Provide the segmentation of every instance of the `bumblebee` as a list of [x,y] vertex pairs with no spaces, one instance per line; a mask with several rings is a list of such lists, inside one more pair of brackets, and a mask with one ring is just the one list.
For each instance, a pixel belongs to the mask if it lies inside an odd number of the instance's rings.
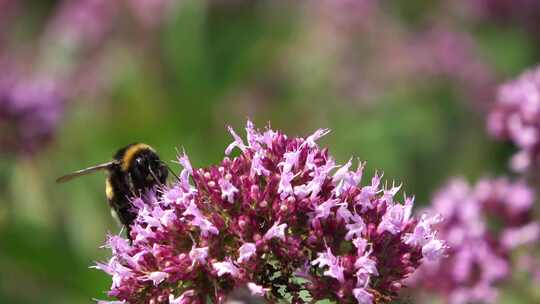
[[162,162],[154,149],[148,145],[141,143],[134,143],[118,150],[114,156],[112,161],[76,171],[60,177],[55,182],[62,183],[77,177],[101,171],[107,171],[108,173],[105,184],[105,191],[108,202],[111,208],[111,212],[127,230],[127,236],[131,241],[130,231],[130,227],[136,217],[136,213],[132,211],[130,198],[140,195],[146,191],[156,186],[165,184],[168,176],[168,166]]

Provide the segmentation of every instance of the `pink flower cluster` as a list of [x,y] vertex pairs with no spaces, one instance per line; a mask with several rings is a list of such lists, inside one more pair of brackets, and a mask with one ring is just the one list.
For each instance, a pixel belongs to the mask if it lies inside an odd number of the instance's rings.
[[511,166],[515,171],[522,172],[537,165],[539,161],[540,145],[540,66],[528,71],[527,71],[518,78],[502,85],[499,90],[497,100],[488,118],[488,130],[494,136],[501,139],[509,139],[519,148],[519,152],[512,157],[511,162]]
[[540,16],[540,2],[535,0],[515,0],[511,1],[503,0],[474,0],[472,1],[464,1],[461,4],[464,8],[472,13],[472,17],[479,17],[484,19],[488,19],[492,21],[508,23],[519,26],[530,32],[532,38],[538,39],[539,29],[538,17]]
[[87,47],[96,47],[103,43],[107,35],[118,28],[118,19],[126,13],[135,17],[135,21],[146,27],[152,28],[157,26],[166,19],[167,11],[172,8],[173,1],[169,0],[136,0],[118,1],[96,0],[80,0],[78,1],[62,1],[58,4],[57,9],[50,22],[48,30],[54,35],[61,36],[56,38],[65,39],[76,45]]
[[532,219],[532,212],[534,200],[534,192],[522,182],[511,182],[503,178],[482,180],[472,188],[462,179],[454,180],[436,194],[432,203],[431,212],[441,214],[445,220],[437,227],[441,238],[445,239],[449,244],[448,258],[440,262],[431,262],[423,264],[412,280],[413,284],[426,290],[436,292],[443,296],[447,303],[457,304],[466,303],[493,303],[497,297],[497,283],[509,278],[511,269],[511,255],[516,248],[538,242],[540,234],[540,224]]
[[463,92],[468,95],[472,99],[479,102],[475,106],[481,109],[485,107],[485,103],[487,100],[491,101],[493,97],[494,79],[494,72],[488,64],[481,57],[477,46],[472,38],[464,32],[455,31],[441,26],[436,26],[428,31],[418,34],[408,51],[412,60],[413,69],[416,69],[416,73],[440,77],[444,77],[463,88]]
[[438,219],[424,216],[417,220],[411,214],[414,199],[406,198],[403,204],[394,199],[401,186],[382,187],[380,175],[376,174],[366,186],[361,186],[363,165],[351,171],[352,161],[338,167],[326,149],[319,148],[316,141],[329,132],[322,129],[305,138],[292,138],[270,129],[258,130],[248,121],[246,142],[229,128],[235,141],[226,148],[226,155],[239,148],[240,156],[225,157],[219,165],[194,170],[185,154],[178,158],[183,168],[177,183],[159,190],[160,196],[150,193],[132,202],[139,215],[131,228],[132,244],[120,236],[109,236],[106,246],[112,249],[113,256],[107,263],[98,263],[96,267],[111,275],[113,281],[109,295],[118,301],[104,303],[204,303],[208,300],[221,304],[232,290],[245,286],[255,295],[260,295],[273,302],[285,299],[294,303],[323,299],[329,299],[343,303],[384,303],[396,297],[403,286],[403,280],[412,274],[425,260],[435,260],[444,255],[446,245],[437,238],[432,226]]
[[28,155],[40,149],[51,140],[58,127],[65,103],[65,89],[52,79],[24,73],[15,68],[11,62],[7,63],[0,58],[0,69],[4,72],[0,77],[0,130],[0,145],[3,153],[18,152]]

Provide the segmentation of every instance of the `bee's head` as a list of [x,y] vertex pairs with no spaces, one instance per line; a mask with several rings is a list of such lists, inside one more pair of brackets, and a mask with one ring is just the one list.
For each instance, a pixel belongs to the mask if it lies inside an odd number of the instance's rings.
[[165,164],[160,159],[156,152],[149,146],[144,144],[143,144],[133,144],[118,152],[118,157],[121,161],[121,166],[123,171],[130,175],[134,188],[139,190],[151,188],[156,185],[165,184],[168,174],[168,170]]
[[165,184],[168,175],[168,171],[166,167],[159,158],[157,154],[150,150],[142,150],[137,156],[133,158],[129,171],[134,185],[136,189],[149,188],[156,185]]

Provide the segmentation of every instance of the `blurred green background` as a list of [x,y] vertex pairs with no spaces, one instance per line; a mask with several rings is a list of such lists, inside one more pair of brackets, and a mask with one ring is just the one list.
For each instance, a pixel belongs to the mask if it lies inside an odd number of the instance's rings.
[[[65,173],[109,160],[116,149],[132,142],[145,142],[155,147],[165,161],[175,160],[176,149],[185,149],[195,166],[206,166],[219,161],[230,138],[225,126],[230,125],[241,131],[249,117],[261,128],[268,124],[291,135],[305,136],[318,128],[329,128],[333,131],[321,141],[342,164],[352,156],[367,161],[368,177],[376,170],[384,171],[386,180],[403,182],[406,194],[415,194],[419,205],[427,204],[432,193],[450,176],[465,175],[469,180],[506,172],[506,160],[513,151],[511,146],[492,141],[485,132],[485,105],[491,101],[497,82],[513,77],[540,58],[536,36],[519,23],[471,16],[449,8],[448,1],[383,1],[377,5],[359,7],[352,1],[342,6],[326,1],[178,1],[167,7],[157,25],[143,26],[123,7],[110,23],[112,29],[93,45],[74,49],[59,43],[62,39],[50,34],[49,25],[65,1],[20,1],[8,24],[0,23],[4,52],[16,52],[22,48],[47,71],[71,69],[78,75],[94,77],[98,85],[80,88],[71,92],[54,139],[32,156],[4,152],[0,161],[0,303],[88,303],[93,298],[104,298],[110,283],[110,276],[89,268],[95,261],[107,259],[109,252],[100,248],[107,232],[117,233],[119,229],[110,216],[104,193],[104,174],[97,174],[59,185],[55,184],[55,178]],[[430,50],[431,45],[422,39],[424,33],[440,28],[467,36],[474,48],[474,63],[460,61],[466,55],[443,48],[442,60],[455,53],[458,61],[449,63],[457,72],[425,66],[423,60],[431,60],[415,47]],[[467,85],[471,83],[458,71],[477,62],[489,67],[489,78],[484,102]],[[508,294],[517,303],[520,297]]]

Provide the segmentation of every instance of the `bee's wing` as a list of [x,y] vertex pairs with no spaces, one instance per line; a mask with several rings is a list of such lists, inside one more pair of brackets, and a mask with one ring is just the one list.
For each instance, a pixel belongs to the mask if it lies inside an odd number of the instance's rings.
[[74,178],[85,175],[93,173],[97,171],[109,169],[112,165],[116,163],[116,161],[112,161],[110,162],[109,162],[90,167],[73,172],[60,177],[56,179],[56,183],[61,183],[69,181]]

